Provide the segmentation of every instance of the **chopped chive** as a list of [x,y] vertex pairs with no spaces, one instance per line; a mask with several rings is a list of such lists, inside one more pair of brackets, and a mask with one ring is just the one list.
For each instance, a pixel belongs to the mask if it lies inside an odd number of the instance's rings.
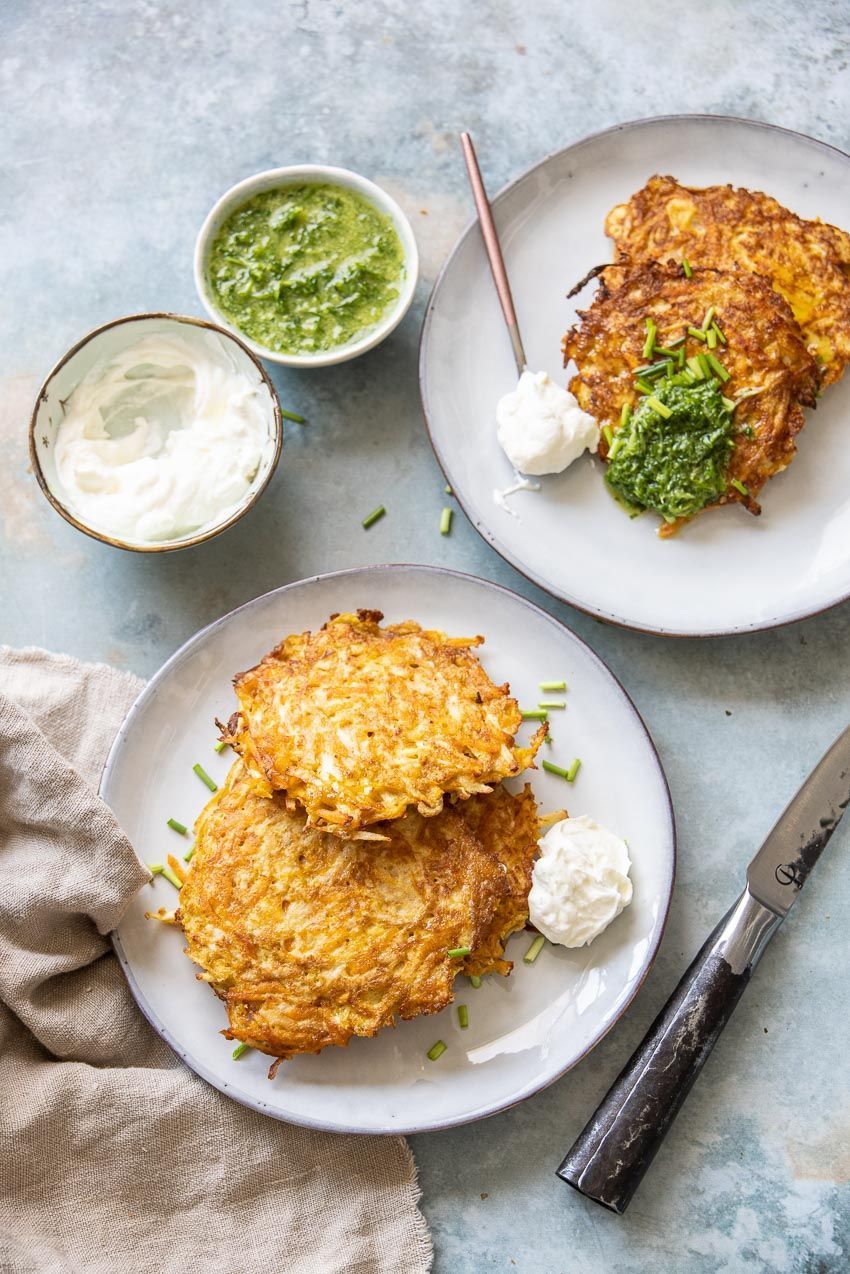
[[716,307],[712,305],[709,308],[706,313],[701,326],[703,332],[707,332],[713,320],[716,313]]
[[710,379],[712,374],[711,363],[710,365],[708,354],[701,353],[696,356],[706,379]]
[[635,369],[632,375],[639,376],[643,376],[647,378],[653,378],[662,374],[671,365],[671,361],[668,357],[654,363],[646,364]]
[[467,946],[453,948],[448,950],[447,954],[449,958],[462,958],[467,956],[471,953],[471,948]]
[[683,271],[686,278],[690,279],[693,273],[692,268],[689,262],[686,257],[683,257],[681,262]]
[[674,340],[669,342],[667,348],[671,350],[679,350],[686,342],[686,335],[682,335]]
[[749,490],[747,486],[738,479],[732,479],[731,484],[739,493],[745,496],[749,496]]
[[547,729],[547,733],[545,736],[545,741],[548,746],[552,746],[554,741],[551,734]]
[[727,339],[716,321],[712,323],[712,329],[720,343],[723,345],[727,345]]
[[246,1043],[240,1041],[232,1051],[232,1056],[233,1060],[237,1060],[251,1047]]
[[568,778],[568,771],[544,759],[541,763],[544,770],[566,779]]
[[645,319],[647,334],[643,349],[643,356],[646,360],[651,357],[655,341],[655,337],[657,330],[655,322],[649,317]]
[[469,981],[471,985],[474,989],[478,989],[481,987],[482,981],[481,977],[478,975],[470,975]]
[[207,787],[212,792],[218,791],[218,786],[210,777],[198,762],[192,767],[193,771],[197,776]]
[[161,874],[179,891],[182,887],[182,883],[179,878],[170,866],[166,864],[162,868]]
[[548,713],[545,709],[534,709],[532,710],[526,710],[521,712],[521,716],[522,720],[535,720],[546,721]]
[[678,350],[674,345],[664,346],[655,345],[653,352],[653,355],[661,355],[670,358],[677,358]]
[[714,329],[710,328],[707,332],[707,345],[709,350],[714,350],[717,346],[717,337]]
[[547,711],[550,710],[565,709],[566,705],[564,701],[541,701],[538,705],[538,707]]
[[605,424],[602,429],[602,433],[605,439],[607,445],[610,449],[613,439],[613,433],[611,425]]
[[218,755],[222,752],[227,745],[226,741],[222,740],[218,740],[214,745],[214,750]]
[[705,332],[700,329],[690,325],[687,330],[689,335],[702,342],[705,343],[707,339]]
[[464,1004],[459,1004],[457,1007],[457,1013],[459,1025],[461,1029],[467,1029],[469,1024],[468,1010],[468,1006]]
[[724,406],[730,413],[735,411],[736,406],[736,402],[722,395],[721,400]]
[[164,872],[164,865],[160,862],[148,863],[148,868],[152,875],[155,876]]
[[632,411],[630,403],[628,401],[623,403],[620,420],[620,428],[624,428],[630,420]]
[[283,418],[299,424],[305,424],[306,422],[304,417],[296,413],[281,408],[280,413]]
[[704,356],[707,360],[712,370],[719,379],[724,383],[730,379],[730,374],[719,360],[713,355],[709,353]]
[[538,957],[545,943],[545,939],[543,935],[538,935],[534,940],[523,957],[523,962],[530,965],[534,963]]
[[444,507],[441,514],[440,525],[440,533],[445,536],[450,534],[453,514],[453,510],[449,507]]
[[615,436],[612,444],[609,449],[607,459],[610,461],[614,459],[623,444],[623,438],[619,436]]
[[568,769],[566,777],[569,782],[574,782],[582,763],[580,758],[576,758]]
[[453,495],[453,490],[451,486],[447,484],[444,488],[445,494],[449,495]]
[[384,506],[379,506],[370,513],[367,517],[363,519],[362,524],[363,528],[367,529],[385,515],[386,511]]
[[560,681],[544,681],[539,683],[539,689],[544,692],[549,692],[566,691],[566,683],[565,679]]
[[185,862],[190,862],[194,854],[195,850],[195,845],[193,844],[186,853],[183,857]]
[[641,378],[636,379],[636,386],[645,394],[651,393],[653,388],[652,384]]
[[676,351],[677,363],[679,370],[683,369],[685,365],[686,349],[684,345]]
[[698,356],[693,356],[687,359],[688,368],[695,379],[700,380],[705,379],[705,372],[704,372]]
[[166,825],[181,835],[187,835],[187,827],[175,819],[169,818]]
[[659,415],[666,419],[672,416],[672,410],[664,404],[654,395],[650,395],[647,399],[647,405]]
[[446,1050],[447,1046],[442,1040],[438,1040],[427,1052],[427,1058],[432,1061],[438,1060]]

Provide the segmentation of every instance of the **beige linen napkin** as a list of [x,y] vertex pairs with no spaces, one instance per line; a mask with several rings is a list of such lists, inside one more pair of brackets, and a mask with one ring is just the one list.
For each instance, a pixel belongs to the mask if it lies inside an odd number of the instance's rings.
[[142,683],[133,676],[40,651],[0,649],[0,1270],[14,1274],[117,1274],[267,1269],[322,1274],[388,1271],[416,1274],[431,1267],[431,1240],[420,1212],[414,1162],[404,1140],[322,1134],[269,1120],[226,1099],[185,1068],[150,1028],[133,1002],[107,936],[148,874],[95,789],[111,739]]

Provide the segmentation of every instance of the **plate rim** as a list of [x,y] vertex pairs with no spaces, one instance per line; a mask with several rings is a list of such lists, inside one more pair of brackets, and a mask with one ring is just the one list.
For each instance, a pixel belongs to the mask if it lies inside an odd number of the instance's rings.
[[[442,452],[435,439],[425,381],[429,337],[439,289],[462,247],[478,227],[478,217],[473,215],[459,235],[439,271],[428,298],[420,334],[418,368],[420,403],[428,437],[436,459],[467,519],[484,541],[524,578],[557,600],[566,603],[582,613],[623,630],[681,640],[715,639],[777,629],[823,614],[850,599],[850,589],[830,602],[808,607],[789,615],[714,629],[677,629],[637,624],[624,617],[589,605],[548,583],[512,552],[482,519],[474,517],[451,477]],[[850,153],[833,144],[781,125],[734,115],[706,113],[671,113],[637,118],[612,125],[585,135],[565,146],[554,149],[527,167],[498,190],[489,200],[494,210],[519,184],[554,160],[614,134],[671,123],[732,124],[783,134],[829,152],[850,164]]]
[[342,569],[296,580],[248,600],[196,631],[153,674],[131,704],[112,741],[103,766],[97,794],[109,805],[105,792],[118,759],[118,753],[134,721],[167,674],[189,657],[194,646],[237,616],[270,599],[294,589],[331,580],[370,574],[420,573],[451,577],[491,589],[519,602],[578,645],[602,674],[608,676],[645,739],[649,755],[660,778],[670,844],[670,856],[659,927],[631,993],[578,1056],[552,1075],[507,1099],[460,1115],[420,1124],[389,1125],[377,1128],[285,1114],[265,1102],[224,1082],[204,1063],[184,1048],[160,1019],[141,991],[118,933],[118,926],[110,934],[111,943],[136,1004],[153,1030],[196,1075],[239,1104],[284,1123],[329,1132],[356,1135],[395,1136],[434,1132],[468,1124],[507,1111],[560,1079],[590,1054],[628,1011],[655,963],[667,926],[677,871],[678,845],[675,813],[667,777],[657,748],[644,719],[623,684],[602,658],[565,623],[523,595],[495,581],[443,566],[398,562]]

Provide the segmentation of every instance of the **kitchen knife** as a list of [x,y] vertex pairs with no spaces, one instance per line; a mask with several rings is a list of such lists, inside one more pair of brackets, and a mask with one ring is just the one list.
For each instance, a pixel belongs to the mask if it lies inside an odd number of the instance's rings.
[[622,1215],[742,994],[765,947],[789,911],[850,801],[850,726],[836,740],[792,800],[747,868],[747,884],[743,893],[707,939],[670,998],[559,1167],[557,1175],[587,1197]]

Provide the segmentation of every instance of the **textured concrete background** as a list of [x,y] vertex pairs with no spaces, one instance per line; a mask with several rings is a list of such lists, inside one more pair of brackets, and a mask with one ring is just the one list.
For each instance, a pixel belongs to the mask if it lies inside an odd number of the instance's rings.
[[[413,1139],[440,1272],[767,1271],[845,1271],[850,1261],[850,1100],[847,1089],[848,836],[840,833],[792,919],[775,942],[626,1219],[607,1214],[555,1181],[553,1169],[709,929],[738,891],[743,863],[820,752],[850,717],[847,606],[790,629],[735,640],[679,643],[614,631],[545,598],[500,561],[459,515],[448,540],[436,531],[443,486],[422,426],[415,373],[419,320],[435,271],[471,212],[455,138],[462,126],[474,132],[492,189],[551,150],[614,122],[667,111],[725,112],[778,122],[850,149],[847,8],[824,0],[698,5],[500,0],[348,3],[121,3],[9,4],[0,9],[2,442],[0,641],[43,645],[149,674],[196,628],[274,585],[322,571],[384,560],[438,562],[498,580],[541,602],[588,640],[627,685],[656,740],[671,783],[681,836],[679,881],[661,957],[627,1020],[568,1078],[511,1113],[456,1132]],[[114,551],[82,537],[50,511],[28,470],[25,427],[37,386],[54,360],[88,328],[126,312],[161,308],[200,314],[190,272],[194,236],[210,204],[230,183],[265,167],[312,159],[351,166],[389,187],[411,214],[425,261],[416,307],[392,340],[361,361],[319,373],[275,373],[284,404],[309,416],[309,427],[290,429],[279,471],[256,511],[223,538],[186,553],[145,558]],[[389,515],[366,534],[359,519],[380,502]]]

